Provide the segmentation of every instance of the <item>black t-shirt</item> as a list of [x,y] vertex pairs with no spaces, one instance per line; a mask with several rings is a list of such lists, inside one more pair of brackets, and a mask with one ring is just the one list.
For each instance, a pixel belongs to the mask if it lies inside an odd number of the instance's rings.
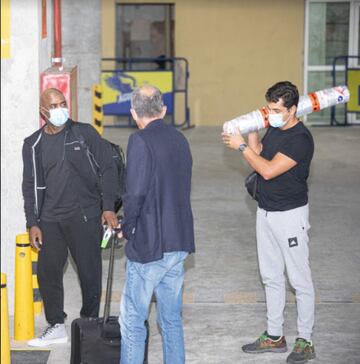
[[270,127],[266,133],[262,140],[263,148],[261,156],[268,160],[272,160],[277,153],[279,152],[297,162],[296,166],[284,173],[270,180],[266,180],[259,176],[259,207],[269,211],[285,211],[306,205],[308,202],[308,194],[307,179],[309,175],[309,170],[314,151],[314,142],[310,132],[301,121],[293,127],[286,130]]
[[75,186],[78,178],[72,171],[65,157],[64,139],[65,127],[62,131],[56,134],[50,134],[42,133],[41,144],[41,154],[46,186],[45,196],[43,206],[41,210],[41,219],[47,221],[60,221],[70,217],[75,214],[80,212],[80,206],[75,192],[76,190]]

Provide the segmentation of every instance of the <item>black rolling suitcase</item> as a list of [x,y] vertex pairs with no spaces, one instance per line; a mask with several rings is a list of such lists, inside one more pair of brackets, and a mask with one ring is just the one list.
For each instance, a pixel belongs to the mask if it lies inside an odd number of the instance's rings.
[[[79,318],[74,320],[71,325],[71,364],[119,364],[120,360],[120,351],[121,339],[120,328],[117,316],[109,316],[110,309],[111,293],[114,260],[116,235],[113,235],[111,239],[109,266],[104,314],[103,318],[92,319],[86,318]],[[149,329],[147,320],[144,324],[147,330],[147,334],[145,346],[144,364],[148,364],[147,355],[148,351]]]

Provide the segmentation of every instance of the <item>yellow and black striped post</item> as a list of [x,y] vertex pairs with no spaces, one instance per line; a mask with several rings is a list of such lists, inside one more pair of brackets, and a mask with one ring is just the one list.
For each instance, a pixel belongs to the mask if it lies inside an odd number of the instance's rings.
[[93,125],[100,135],[103,135],[104,130],[103,121],[103,112],[102,91],[102,86],[98,84],[94,84],[92,88],[92,92],[93,98],[92,96],[93,110],[92,114],[93,118]]
[[10,343],[9,332],[8,311],[8,304],[7,285],[7,281],[5,273],[1,273],[1,364],[10,364]]
[[34,336],[34,311],[33,298],[32,275],[31,250],[30,242],[28,233],[24,233],[16,236],[15,276],[15,301],[14,324],[14,339],[20,341],[32,339]]
[[32,273],[32,281],[33,293],[34,311],[34,315],[39,315],[42,311],[42,298],[40,293],[37,275],[38,254],[37,250],[33,248],[31,248]]

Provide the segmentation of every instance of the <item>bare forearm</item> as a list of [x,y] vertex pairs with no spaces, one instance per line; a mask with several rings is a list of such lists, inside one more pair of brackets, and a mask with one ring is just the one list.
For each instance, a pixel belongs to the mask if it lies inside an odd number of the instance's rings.
[[248,147],[244,150],[243,155],[246,160],[251,167],[257,172],[266,180],[271,179],[272,177],[272,170],[270,161],[269,161],[262,157],[255,151],[251,148],[250,144],[249,142],[249,147]]
[[261,153],[262,147],[259,136],[257,132],[253,132],[248,134],[248,144],[251,149],[258,155]]
[[[262,149],[262,143],[258,143],[256,146],[256,140],[255,136],[250,136],[250,141],[245,149],[241,148],[243,155],[246,160],[254,170],[260,174],[265,180],[269,180],[278,176],[286,172],[295,166],[297,162],[285,155],[279,152],[270,161],[259,155]],[[227,134],[223,132],[222,136],[224,144],[229,148],[237,150],[244,144],[246,144],[243,136],[239,133],[232,135]],[[250,146],[253,142],[255,150]]]
[[247,161],[265,180],[269,180],[274,178],[288,171],[296,166],[297,162],[285,155],[279,152],[274,157],[271,161],[268,160],[258,155],[248,146],[243,152],[243,156]]

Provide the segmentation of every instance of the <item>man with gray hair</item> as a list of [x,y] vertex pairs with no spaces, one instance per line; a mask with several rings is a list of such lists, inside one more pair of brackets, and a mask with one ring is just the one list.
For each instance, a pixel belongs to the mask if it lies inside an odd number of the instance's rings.
[[127,151],[127,170],[126,193],[123,197],[124,219],[121,227],[123,236],[128,240],[125,249],[127,258],[126,279],[121,302],[120,318],[121,336],[121,364],[143,364],[146,333],[144,322],[147,320],[152,296],[155,292],[157,307],[157,320],[161,329],[163,344],[163,359],[165,363],[178,364],[185,362],[185,355],[182,318],[182,296],[184,276],[184,261],[188,254],[195,251],[194,240],[193,218],[190,201],[192,158],[188,142],[181,132],[163,122],[166,111],[161,93],[156,87],[144,85],[133,92],[131,103],[131,113],[140,130],[130,136]]

